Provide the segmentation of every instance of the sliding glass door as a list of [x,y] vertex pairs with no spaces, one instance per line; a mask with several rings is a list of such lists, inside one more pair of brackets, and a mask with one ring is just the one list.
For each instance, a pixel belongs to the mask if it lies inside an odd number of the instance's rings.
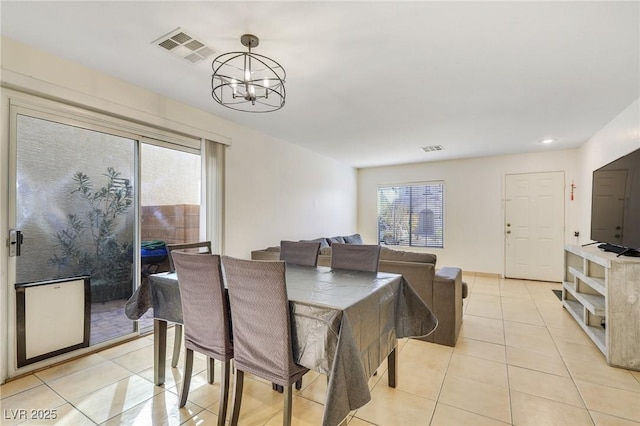
[[[141,244],[141,281],[146,280],[149,274],[169,270],[168,256],[161,250],[164,244],[196,242],[205,239],[205,231],[201,213],[201,157],[199,151],[155,141],[144,139],[141,148],[141,205],[140,212]],[[139,320],[140,330],[144,331],[153,325],[153,315],[149,312]]]
[[136,179],[136,140],[95,129],[90,129],[33,116],[18,114],[16,120],[16,229],[21,233],[20,255],[16,257],[16,283],[23,284],[41,283],[63,278],[89,276],[91,298],[91,320],[90,341],[92,345],[123,336],[135,331],[134,323],[122,315],[122,308],[134,289],[134,264],[136,221],[135,197]]
[[[169,270],[168,257],[161,249],[166,244],[207,240],[205,197],[218,203],[219,170],[216,156],[223,158],[223,146],[40,99],[10,99],[9,221],[10,231],[8,270],[10,288],[8,322],[15,340],[10,339],[9,356],[18,362],[10,367],[12,376],[23,367],[38,368],[57,360],[66,352],[136,336],[152,326],[152,310],[135,321],[127,317],[127,301],[150,274]],[[208,159],[207,168],[213,170],[211,191],[205,191],[203,158]],[[214,229],[220,225],[208,215]]]

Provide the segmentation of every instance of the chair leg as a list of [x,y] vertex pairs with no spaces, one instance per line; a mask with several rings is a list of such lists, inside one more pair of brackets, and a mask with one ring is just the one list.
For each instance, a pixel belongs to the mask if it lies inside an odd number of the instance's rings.
[[242,396],[243,386],[244,372],[240,370],[236,369],[236,374],[234,390],[233,399],[232,415],[230,425],[233,426],[237,426],[239,418]]
[[193,356],[194,358],[193,350],[187,349],[185,359],[185,365],[183,379],[183,383],[182,390],[180,396],[180,401],[179,406],[180,408],[184,407],[187,401],[191,378],[193,366]]
[[295,388],[296,390],[300,390],[302,387],[302,378],[299,379],[299,380],[295,382]]
[[221,374],[221,382],[219,402],[218,419],[217,426],[225,426],[227,408],[228,406],[229,382],[230,376],[230,361],[226,361],[222,363]]
[[175,336],[174,337],[174,343],[172,359],[172,368],[177,367],[181,347],[182,337],[182,324],[175,324],[174,329]]
[[283,426],[291,426],[292,414],[292,386],[287,384],[284,388],[284,403],[283,422]]
[[207,357],[207,380],[210,385],[214,382],[215,374],[214,375],[215,371],[214,369],[215,365],[215,360],[212,358]]

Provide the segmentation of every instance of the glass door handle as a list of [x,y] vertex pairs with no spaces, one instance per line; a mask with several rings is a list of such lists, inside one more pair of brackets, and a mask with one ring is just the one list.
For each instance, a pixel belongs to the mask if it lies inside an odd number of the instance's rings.
[[13,229],[9,231],[9,256],[11,257],[20,256],[21,252],[21,246],[23,243],[23,235],[21,231]]

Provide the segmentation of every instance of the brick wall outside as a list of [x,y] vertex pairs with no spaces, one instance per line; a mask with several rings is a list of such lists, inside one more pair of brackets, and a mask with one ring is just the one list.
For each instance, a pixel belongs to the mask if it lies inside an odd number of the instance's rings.
[[[141,211],[141,237],[143,241],[154,240],[163,240],[166,244],[195,242],[200,241],[199,231],[200,205],[181,204],[179,205],[151,206],[142,206]],[[142,264],[143,276],[147,273],[163,272],[169,270],[169,263],[167,258],[157,266]]]
[[152,240],[161,240],[168,244],[194,242],[200,241],[199,231],[200,211],[200,205],[193,205],[181,204],[179,205],[151,206],[142,206],[141,211],[141,232],[143,241]]

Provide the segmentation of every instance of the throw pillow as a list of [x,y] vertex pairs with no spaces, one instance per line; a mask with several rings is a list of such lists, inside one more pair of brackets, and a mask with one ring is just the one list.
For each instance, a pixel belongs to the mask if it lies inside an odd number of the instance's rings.
[[341,236],[338,236],[334,237],[328,238],[329,245],[333,244],[334,243],[340,243],[344,244],[345,242],[344,238]]
[[356,234],[351,235],[347,236],[343,236],[344,242],[347,244],[357,244],[362,245],[363,241],[361,235],[356,233]]
[[320,248],[329,247],[330,244],[329,243],[326,238],[322,237],[320,238],[318,238],[310,240],[302,240],[300,241],[307,242],[320,242]]

